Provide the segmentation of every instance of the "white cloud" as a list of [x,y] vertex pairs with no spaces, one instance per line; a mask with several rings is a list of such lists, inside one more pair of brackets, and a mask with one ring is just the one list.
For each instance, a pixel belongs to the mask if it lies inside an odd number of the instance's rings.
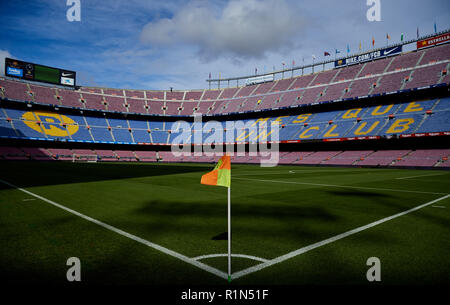
[[304,23],[304,19],[295,5],[289,4],[284,0],[232,0],[222,8],[213,5],[209,2],[202,2],[194,1],[189,3],[174,14],[172,18],[160,19],[145,25],[141,33],[141,41],[154,46],[172,46],[176,47],[183,43],[197,47],[202,59],[207,61],[224,56],[240,59],[255,58],[262,58],[269,52],[285,50],[292,46],[293,38],[301,34]]
[[8,51],[4,50],[0,50],[0,76],[4,76],[4,72],[5,66],[4,68],[5,61],[5,57],[9,57],[10,58],[12,57],[10,53]]

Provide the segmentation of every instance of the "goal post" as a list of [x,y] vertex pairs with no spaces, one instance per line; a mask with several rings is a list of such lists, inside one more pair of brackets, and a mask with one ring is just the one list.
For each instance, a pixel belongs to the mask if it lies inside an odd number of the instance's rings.
[[72,162],[74,163],[79,162],[96,163],[98,160],[98,156],[94,154],[73,154],[72,157]]

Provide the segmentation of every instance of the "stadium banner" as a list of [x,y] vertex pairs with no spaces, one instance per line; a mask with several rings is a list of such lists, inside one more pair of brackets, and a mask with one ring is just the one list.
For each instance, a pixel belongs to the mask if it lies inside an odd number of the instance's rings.
[[431,132],[427,133],[422,133],[406,134],[402,134],[398,137],[403,138],[420,137],[425,137],[442,136],[446,136],[450,135],[450,132]]
[[344,66],[356,64],[381,58],[398,54],[402,52],[402,46],[396,46],[394,47],[390,47],[383,49],[367,53],[352,57],[341,59],[335,61],[335,68]]
[[11,67],[6,67],[6,73],[4,73],[8,76],[19,77],[23,77],[23,69]]
[[441,35],[426,39],[419,41],[417,41],[417,49],[420,49],[432,46],[441,44],[450,41],[450,33],[446,33]]
[[5,75],[11,77],[34,81],[42,82],[59,85],[73,87],[76,85],[76,72],[72,71],[64,70],[18,60],[9,58],[5,58]]

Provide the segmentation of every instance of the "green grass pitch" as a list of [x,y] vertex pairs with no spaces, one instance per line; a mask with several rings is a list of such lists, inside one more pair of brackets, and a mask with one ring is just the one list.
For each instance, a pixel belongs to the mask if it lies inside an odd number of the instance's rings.
[[[201,185],[199,177],[213,168],[213,164],[163,164],[4,162],[0,164],[0,179],[60,205],[185,257],[188,262],[94,223],[4,183],[0,183],[0,273],[5,281],[12,283],[66,283],[67,262],[68,257],[78,257],[81,262],[81,276],[83,284],[226,284],[226,279],[194,264],[198,262],[223,274],[227,273],[227,258],[216,254],[227,254],[227,193],[225,188]],[[232,253],[237,255],[232,260],[233,284],[366,284],[367,258],[374,257],[381,259],[381,284],[450,284],[450,198],[445,198],[422,208],[276,263],[276,259],[294,251],[446,196],[450,191],[450,171],[282,166],[271,168],[233,164],[231,196],[232,216]],[[267,262],[263,268],[247,269]]]

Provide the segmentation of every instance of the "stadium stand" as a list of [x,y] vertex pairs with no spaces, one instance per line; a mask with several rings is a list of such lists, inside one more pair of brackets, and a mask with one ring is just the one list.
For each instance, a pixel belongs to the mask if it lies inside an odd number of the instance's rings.
[[[424,149],[420,150],[395,150],[365,151],[324,151],[280,152],[280,164],[322,165],[361,166],[381,166],[404,167],[449,167],[448,160],[450,156],[450,149]],[[72,161],[73,157],[86,156],[98,156],[100,161],[143,162],[190,162],[215,163],[215,157],[203,155],[198,157],[192,155],[176,157],[170,151],[151,151],[103,150],[79,150],[44,148],[28,148],[0,147],[0,159],[7,160]],[[233,155],[231,160],[235,163],[259,163],[263,157],[250,155],[248,152],[243,155]]]
[[[375,136],[379,137],[395,135],[406,135],[424,133],[441,133],[450,131],[450,98],[414,101],[385,105],[380,104],[375,106],[311,113],[304,113],[298,115],[266,118],[269,125],[279,124],[280,141],[343,138],[365,136]],[[0,137],[39,138],[53,139],[58,138],[69,138],[75,141],[92,141],[102,143],[150,143],[169,144],[171,139],[169,131],[177,128],[170,122],[161,122],[146,118],[145,120],[135,120],[120,118],[97,117],[89,115],[68,115],[61,116],[56,112],[30,111],[8,108],[3,108],[6,118],[1,119],[5,132],[0,133]],[[244,130],[239,130],[235,137],[235,142],[240,142],[240,138],[252,140],[258,139],[258,134],[246,135]],[[246,99],[250,103],[256,103],[255,99]],[[243,122],[257,122],[258,120],[247,120]],[[265,121],[262,117],[258,121]],[[64,126],[65,122],[69,125]]]
[[[216,101],[214,114],[224,114],[245,111],[249,112],[258,109],[270,109],[274,106],[270,103],[258,104],[252,102],[264,99],[278,92],[284,93],[270,100],[276,100],[281,97],[281,102],[277,107],[287,107],[293,105],[302,105],[339,99],[360,97],[370,94],[382,94],[399,90],[419,88],[425,86],[448,82],[448,77],[441,77],[449,64],[450,44],[427,49],[411,52],[398,56],[381,59],[361,64],[300,76],[290,79],[284,79],[273,82],[236,88],[226,88],[222,90],[162,91],[131,91],[112,89],[102,89],[82,87],[78,90],[58,89],[45,86],[32,85],[10,80],[0,79],[0,86],[6,88],[5,97],[9,99],[81,108],[122,112],[147,113],[162,115],[177,115],[192,116],[197,106],[202,110],[211,107],[210,103],[206,107],[202,107],[203,101]],[[182,110],[182,101],[201,101],[195,106],[191,105]],[[242,98],[252,97],[251,103],[245,103],[241,110]],[[223,102],[227,102],[227,107],[220,107]],[[148,105],[148,112],[144,106]]]
[[[169,145],[178,138],[184,143],[199,143],[212,136],[213,130],[204,131],[203,136],[196,137],[202,126],[189,125],[191,130],[185,133],[177,132],[174,122],[179,116],[188,118],[199,113],[207,116],[203,124],[216,117],[222,123],[231,115],[240,115],[245,124],[254,125],[265,121],[271,130],[278,128],[280,143],[301,143],[311,141],[323,142],[442,136],[450,136],[450,98],[441,92],[438,96],[418,93],[441,86],[447,88],[450,83],[450,44],[445,44],[357,64],[249,86],[202,90],[159,91],[82,87],[71,89],[21,81],[0,77],[0,139],[6,140],[13,139],[24,141],[56,141],[74,144],[86,143],[111,145],[111,149],[80,149],[75,146],[64,148],[56,148],[44,145],[40,149],[20,144],[19,148],[10,146],[0,147],[0,158],[4,160],[72,160],[73,155],[97,155],[100,161],[189,162],[213,162],[215,158],[190,156],[174,157],[168,150],[158,151],[153,145]],[[306,164],[311,165],[448,167],[449,149],[405,149],[391,150],[370,148],[358,150],[346,147],[342,149],[330,149],[316,150],[281,152],[280,164]],[[235,142],[264,141],[265,135],[249,133],[246,129],[237,131],[233,138]],[[247,155],[233,157],[233,163],[258,163],[261,157]],[[150,145],[153,151],[143,151],[135,149],[135,145]],[[134,145],[129,149],[115,149],[115,145]],[[225,139],[225,130],[214,130],[221,133]],[[324,107],[332,103],[337,107]]]

